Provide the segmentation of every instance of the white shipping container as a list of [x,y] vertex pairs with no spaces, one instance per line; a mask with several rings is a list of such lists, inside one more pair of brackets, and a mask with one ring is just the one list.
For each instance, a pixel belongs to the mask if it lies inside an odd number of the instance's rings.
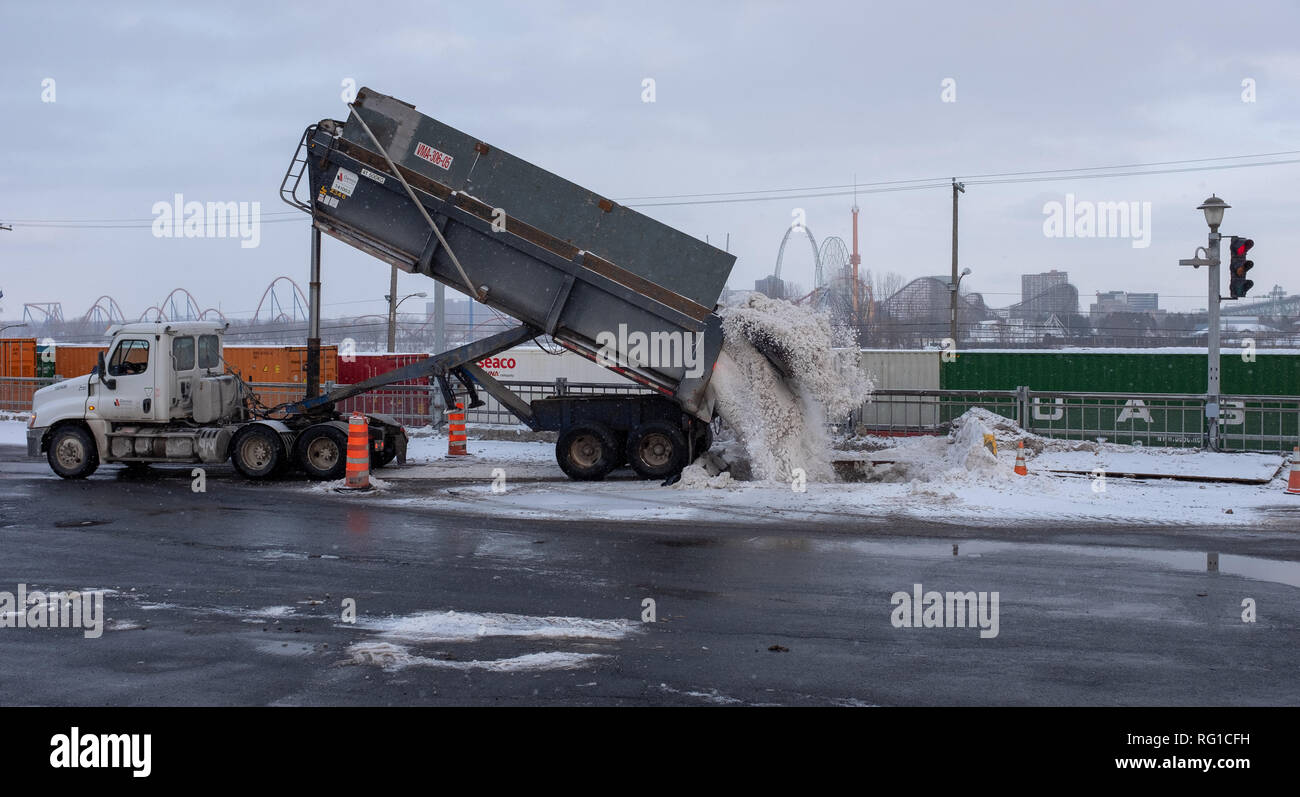
[[[871,378],[876,390],[936,390],[940,388],[940,352],[917,350],[877,350],[863,349],[860,356],[860,366]],[[867,426],[884,427],[930,427],[938,424],[939,412],[937,400],[928,401],[912,397],[893,397],[881,396],[863,405],[860,423]]]
[[534,346],[520,346],[489,358],[479,361],[478,365],[491,376],[503,381],[528,382],[553,382],[558,378],[564,378],[573,383],[592,383],[628,386],[636,383],[575,353],[555,347],[561,352],[554,354]]

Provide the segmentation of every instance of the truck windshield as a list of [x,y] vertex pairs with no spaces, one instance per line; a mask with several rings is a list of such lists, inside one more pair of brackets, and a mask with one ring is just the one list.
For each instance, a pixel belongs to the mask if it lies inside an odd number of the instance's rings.
[[129,339],[120,342],[115,350],[108,367],[110,376],[118,376],[142,374],[147,371],[149,356],[149,344],[147,340]]

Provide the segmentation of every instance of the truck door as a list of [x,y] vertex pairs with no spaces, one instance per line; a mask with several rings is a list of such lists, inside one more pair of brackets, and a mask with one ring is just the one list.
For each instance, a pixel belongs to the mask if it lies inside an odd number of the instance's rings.
[[196,340],[194,336],[183,335],[172,338],[170,389],[166,398],[170,407],[169,414],[171,418],[187,417],[193,411],[193,394],[196,389],[197,361]]
[[102,381],[94,380],[95,402],[100,417],[117,423],[154,420],[155,391],[154,380],[156,370],[150,339],[143,337],[125,337],[117,340],[109,353],[107,360],[107,377],[116,381],[112,390]]

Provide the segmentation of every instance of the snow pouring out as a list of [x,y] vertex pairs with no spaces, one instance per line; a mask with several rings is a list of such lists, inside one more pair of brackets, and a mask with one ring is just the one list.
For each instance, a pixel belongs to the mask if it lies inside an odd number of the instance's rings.
[[[842,333],[837,335],[827,314],[752,292],[737,305],[720,309],[725,342],[710,382],[718,415],[733,429],[749,455],[752,476],[759,481],[790,481],[796,468],[802,468],[808,481],[834,481],[834,472],[830,459],[831,447],[826,430],[826,419],[845,416],[867,399],[873,386],[858,366],[856,345]],[[702,463],[694,463],[683,472],[684,486],[719,487],[730,481],[708,474]],[[767,351],[789,371],[787,379],[763,353]],[[835,349],[837,342],[849,348]]]

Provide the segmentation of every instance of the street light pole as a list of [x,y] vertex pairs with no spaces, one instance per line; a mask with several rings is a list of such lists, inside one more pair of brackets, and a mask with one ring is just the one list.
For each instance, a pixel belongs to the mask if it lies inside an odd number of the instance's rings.
[[950,336],[955,345],[958,338],[957,319],[958,295],[957,290],[960,279],[958,272],[958,193],[964,193],[964,183],[959,183],[953,177],[952,182],[952,228],[950,302]]
[[1220,407],[1220,289],[1220,247],[1221,237],[1219,230],[1225,210],[1231,207],[1213,194],[1197,208],[1203,212],[1210,230],[1206,247],[1193,258],[1180,260],[1179,264],[1198,268],[1202,265],[1207,266],[1208,286],[1207,329],[1207,386],[1205,406],[1208,447],[1212,452],[1218,449]]
[[1214,451],[1218,450],[1219,400],[1221,387],[1220,358],[1220,287],[1220,235],[1216,228],[1209,233],[1207,250],[1212,261],[1208,268],[1208,286],[1207,387],[1206,413],[1208,424],[1209,450]]
[[395,330],[397,310],[401,303],[410,298],[427,296],[426,292],[417,292],[406,296],[398,300],[395,293],[388,294],[385,298],[389,301],[390,309],[388,344],[388,353],[395,353]]

